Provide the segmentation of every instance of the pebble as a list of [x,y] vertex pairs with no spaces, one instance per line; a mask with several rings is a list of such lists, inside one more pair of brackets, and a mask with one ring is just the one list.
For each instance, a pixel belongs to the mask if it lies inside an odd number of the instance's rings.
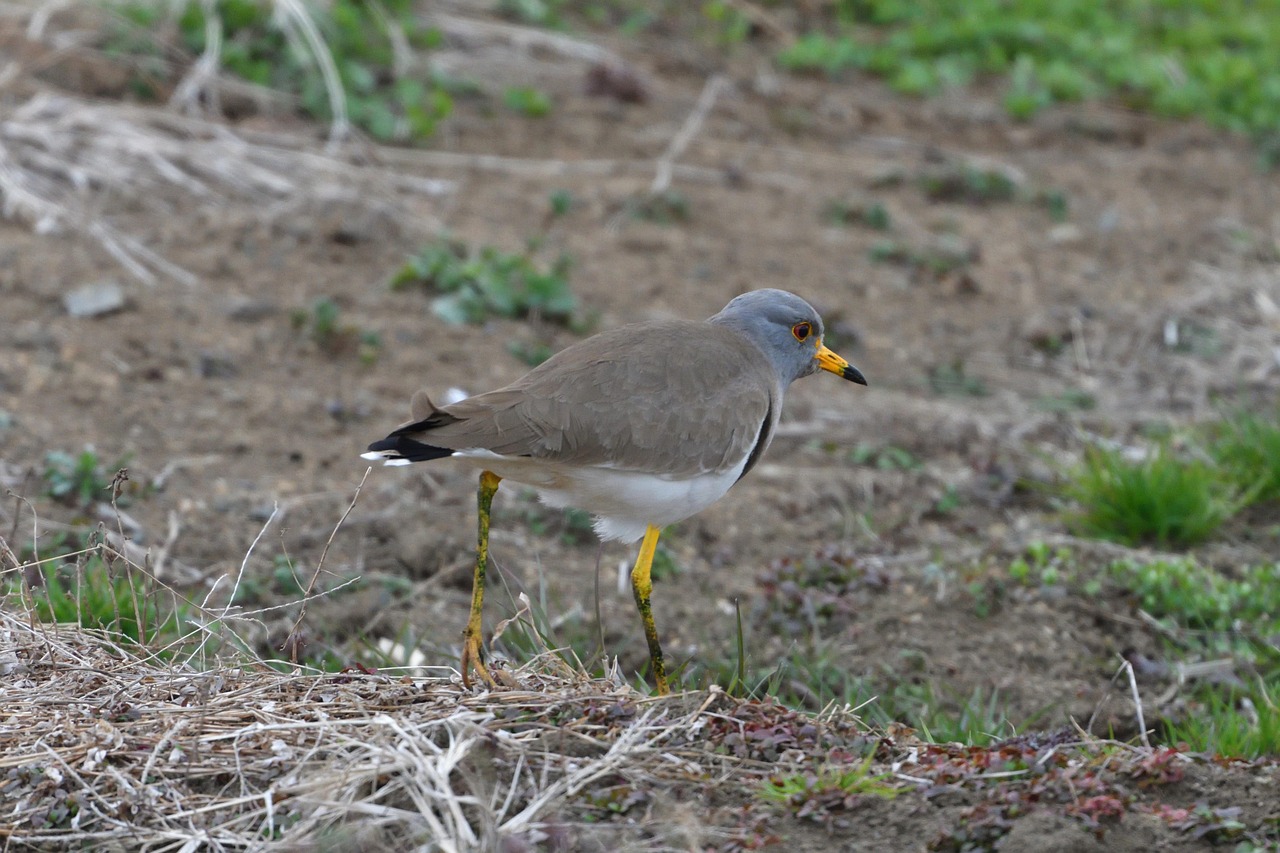
[[65,294],[63,298],[64,307],[70,316],[80,318],[96,317],[122,310],[128,305],[123,291],[118,283],[107,281],[83,286]]

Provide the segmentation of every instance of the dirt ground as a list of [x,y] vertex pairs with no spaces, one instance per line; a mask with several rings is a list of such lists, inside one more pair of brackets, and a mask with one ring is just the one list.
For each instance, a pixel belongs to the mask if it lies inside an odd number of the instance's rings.
[[[475,508],[472,476],[446,464],[369,472],[358,453],[405,418],[413,391],[488,390],[526,371],[509,343],[571,344],[575,332],[523,320],[450,327],[434,317],[422,292],[390,290],[387,279],[433,234],[514,252],[539,237],[538,261],[572,257],[571,287],[597,329],[655,317],[706,318],[743,290],[780,286],[809,298],[826,317],[831,343],[867,375],[868,389],[817,376],[791,388],[780,433],[761,465],[718,504],[663,537],[678,570],[658,579],[653,604],[665,647],[690,678],[735,654],[734,600],[742,601],[752,666],[763,674],[794,645],[769,619],[764,577],[776,561],[830,549],[855,555],[880,578],[849,592],[854,603],[820,640],[845,674],[876,684],[911,682],[957,698],[996,690],[1010,717],[1050,729],[1095,718],[1096,732],[1133,733],[1132,705],[1112,680],[1124,649],[1158,655],[1159,641],[1118,596],[1084,600],[1021,590],[986,608],[973,587],[1036,539],[1074,546],[1083,561],[1102,566],[1116,550],[1071,540],[1043,482],[1092,435],[1128,441],[1150,425],[1195,423],[1224,403],[1275,399],[1280,338],[1280,174],[1260,171],[1247,143],[1192,123],[1166,123],[1103,106],[1056,109],[1018,125],[980,93],[910,101],[861,76],[836,81],[779,75],[763,42],[722,51],[695,33],[657,28],[641,35],[587,34],[638,72],[649,99],[637,105],[586,93],[587,62],[546,50],[520,51],[498,36],[448,40],[439,59],[489,92],[530,79],[555,101],[548,117],[524,118],[481,96],[461,99],[427,151],[385,151],[358,141],[334,156],[352,171],[326,170],[309,193],[232,192],[204,199],[172,183],[86,189],[95,216],[197,277],[139,282],[91,237],[70,228],[45,235],[19,219],[0,220],[0,482],[31,503],[5,502],[0,529],[53,534],[62,524],[85,523],[41,495],[45,453],[92,448],[109,468],[122,459],[139,491],[126,508],[137,544],[166,549],[172,577],[199,591],[244,567],[265,603],[289,599],[276,571],[287,557],[305,583],[331,536],[323,582],[363,581],[312,606],[306,625],[311,648],[353,654],[343,643],[357,633],[412,640],[432,667],[455,666],[468,595]],[[504,489],[497,500],[492,546],[502,581],[487,600],[486,627],[514,613],[516,592],[526,589],[556,628],[555,640],[593,648],[595,543],[518,489]],[[645,663],[644,642],[623,575],[634,553],[616,545],[603,551],[601,591],[605,646],[632,673]],[[663,223],[630,214],[714,73],[726,81],[677,163],[670,187],[687,201],[687,219]],[[857,817],[868,836],[842,835],[841,849],[893,849],[892,838],[932,839],[947,811],[898,799]],[[319,348],[293,322],[324,296],[338,304],[342,322],[378,335],[383,345],[372,363]],[[82,97],[67,86],[82,79],[28,44],[21,73],[0,92],[0,121],[38,92]],[[1223,566],[1280,557],[1280,518],[1256,518],[1199,554]],[[1002,850],[1095,850],[1079,825],[1045,814],[1018,823]],[[996,202],[924,191],[924,179],[989,169],[1012,180],[1016,197]],[[324,131],[266,113],[231,126],[250,140],[288,139],[321,153]],[[1251,798],[1255,811],[1277,801],[1272,778],[1243,776],[1236,782],[1203,781],[1187,802]],[[124,288],[126,307],[99,318],[70,317],[63,294],[107,280]],[[1195,849],[1202,845],[1152,818],[1104,849]],[[371,191],[356,179],[369,167],[439,183],[434,192]],[[831,220],[830,206],[879,203],[889,212],[889,231]],[[961,259],[945,271],[876,253],[884,240]],[[830,849],[831,835],[799,826],[789,849]],[[264,618],[263,647],[282,638],[295,610]],[[565,189],[575,201],[564,217],[549,217],[549,194]],[[887,447],[905,450],[918,465],[876,464]],[[1054,193],[1067,200],[1066,218],[1053,216]]]

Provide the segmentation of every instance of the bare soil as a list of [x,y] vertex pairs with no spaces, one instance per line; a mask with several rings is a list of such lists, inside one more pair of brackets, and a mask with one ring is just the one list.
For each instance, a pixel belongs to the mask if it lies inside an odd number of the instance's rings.
[[[1095,734],[1136,732],[1128,685],[1113,680],[1123,650],[1159,656],[1160,640],[1112,591],[1092,600],[1033,589],[991,595],[1003,566],[1035,539],[1073,546],[1082,565],[1099,568],[1119,552],[1070,538],[1046,483],[1089,434],[1129,441],[1151,424],[1193,424],[1228,403],[1274,399],[1279,383],[1279,175],[1260,171],[1247,143],[1194,123],[1166,123],[1100,105],[1052,110],[1028,124],[1013,123],[982,93],[909,101],[862,77],[834,81],[778,75],[765,42],[723,50],[678,25],[629,39],[604,31],[587,35],[636,69],[648,98],[640,104],[587,94],[588,63],[490,38],[448,42],[444,56],[496,96],[513,80],[532,80],[555,100],[547,118],[522,118],[488,97],[462,98],[427,151],[387,151],[356,141],[337,157],[444,184],[441,193],[368,193],[326,173],[329,195],[196,197],[171,183],[85,194],[96,215],[199,279],[142,284],[83,233],[36,234],[26,221],[0,220],[0,474],[23,502],[5,502],[0,533],[26,542],[36,513],[41,536],[98,519],[70,513],[41,494],[45,453],[93,448],[103,463],[129,467],[131,539],[147,549],[167,545],[168,565],[195,594],[235,572],[270,518],[244,569],[264,604],[291,600],[276,570],[288,560],[305,583],[328,542],[321,584],[363,581],[312,605],[306,623],[309,650],[338,649],[352,636],[409,638],[435,667],[454,666],[469,593],[475,482],[449,465],[367,471],[358,453],[405,418],[413,391],[488,390],[526,371],[509,344],[571,344],[576,332],[531,321],[493,319],[480,326],[446,326],[421,292],[390,290],[387,279],[433,234],[516,252],[536,236],[540,263],[568,253],[572,287],[597,329],[655,317],[708,317],[739,292],[765,286],[795,290],[824,312],[832,343],[869,377],[866,389],[818,376],[792,387],[780,434],[760,466],[717,505],[663,537],[678,571],[657,581],[653,606],[668,653],[697,684],[701,667],[734,660],[736,600],[742,603],[753,670],[764,673],[795,646],[771,621],[763,579],[776,561],[833,549],[852,554],[880,579],[848,593],[857,606],[822,627],[818,647],[871,685],[915,683],[952,698],[997,692],[1009,718],[1048,731],[1092,719]],[[524,589],[555,627],[554,641],[594,647],[596,544],[523,492],[500,491],[492,540],[500,577],[487,601],[486,626],[512,615]],[[768,817],[770,830],[794,850],[917,850],[954,830],[975,794],[950,802],[911,795],[863,804],[841,825]],[[1049,807],[1013,817],[1001,850],[1192,850],[1211,843],[1148,814],[1100,831]],[[1275,776],[1264,768],[1204,763],[1170,789],[1169,806],[1245,807],[1252,828],[1275,816]],[[645,664],[644,642],[622,574],[634,554],[615,545],[603,550],[600,603],[605,647],[632,674]],[[670,188],[687,202],[688,218],[664,224],[632,214],[712,73],[728,80],[679,160]],[[317,346],[293,320],[324,296],[337,302],[343,323],[381,337],[373,363]],[[1201,549],[1199,557],[1222,566],[1280,557],[1279,519],[1265,516]],[[39,46],[26,45],[20,78],[0,94],[6,112],[38,92],[101,96],[64,88],[84,76],[51,73]],[[1012,201],[929,195],[923,179],[991,169],[1014,182]],[[324,150],[323,129],[260,113],[229,127],[251,139],[290,137],[311,152]],[[64,293],[109,279],[126,290],[125,309],[92,319],[68,316]],[[885,239],[962,258],[955,270],[874,257]],[[830,220],[831,203],[884,205],[890,231]],[[748,819],[740,801],[698,805],[717,827]],[[296,609],[264,620],[262,648],[282,641]],[[549,217],[549,194],[563,189],[575,200],[565,217]],[[917,465],[875,464],[883,448],[904,449]],[[1069,203],[1061,222],[1042,199],[1056,191]],[[355,508],[328,541],[363,478]]]

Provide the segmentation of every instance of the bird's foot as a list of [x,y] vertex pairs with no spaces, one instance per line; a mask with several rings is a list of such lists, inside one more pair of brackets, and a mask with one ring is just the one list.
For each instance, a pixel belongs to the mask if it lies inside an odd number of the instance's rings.
[[489,671],[483,660],[482,646],[479,634],[467,630],[464,634],[463,648],[461,659],[461,668],[463,685],[467,688],[471,688],[471,671],[473,666],[481,681],[489,688],[494,689],[498,687],[497,683]]

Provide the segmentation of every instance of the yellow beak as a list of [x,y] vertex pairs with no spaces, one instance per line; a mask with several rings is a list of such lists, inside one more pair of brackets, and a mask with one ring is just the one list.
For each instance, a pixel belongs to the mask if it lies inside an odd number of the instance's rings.
[[868,384],[862,373],[845,359],[820,343],[815,357],[821,369],[835,374],[845,379],[864,386]]

